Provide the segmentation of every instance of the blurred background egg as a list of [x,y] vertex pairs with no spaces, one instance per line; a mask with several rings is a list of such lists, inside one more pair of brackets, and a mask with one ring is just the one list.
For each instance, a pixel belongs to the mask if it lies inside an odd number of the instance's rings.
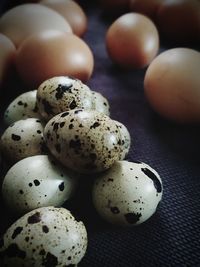
[[159,37],[158,32],[155,26],[151,20],[147,17],[143,15],[136,13],[128,13],[123,15],[113,22],[107,31],[106,38],[106,45],[108,53],[112,60],[119,65],[123,67],[136,68],[142,68],[149,64],[156,55],[158,51],[159,47]]
[[199,73],[200,67],[200,52],[187,48],[173,48],[162,53],[157,57],[153,61],[148,68],[145,75],[144,86],[147,99],[155,111],[167,118],[176,121],[184,123],[195,122],[200,122],[200,77]]
[[158,8],[164,0],[130,0],[130,11],[135,12],[137,12],[145,15],[151,18],[151,19],[155,19],[155,16]]
[[166,39],[180,44],[184,43],[197,42],[199,43],[200,39],[200,0],[167,0],[159,7],[157,15],[157,20],[158,26],[163,35]]
[[4,35],[2,34],[0,34],[0,84],[5,80],[9,73],[9,71],[14,62],[15,57],[16,53],[16,49],[14,45],[11,40]]
[[21,77],[26,83],[32,87],[38,86],[45,80],[52,77],[57,76],[72,76],[79,79],[83,81],[87,81],[90,77],[92,73],[93,69],[94,62],[93,55],[90,49],[86,43],[81,39],[75,35],[58,31],[45,31],[31,36],[24,41],[20,47],[17,52],[16,60],[16,64],[18,72]]
[[75,1],[71,0],[43,0],[39,3],[53,9],[54,10],[61,14],[69,23],[72,28],[74,34],[81,36],[86,32],[87,26],[87,19],[86,15],[81,7]]
[[129,9],[129,0],[98,0],[99,3],[101,8],[108,14],[117,14],[121,13],[121,14],[128,11]]
[[4,13],[0,19],[0,32],[4,34],[12,40],[16,47],[18,47],[22,41],[32,34],[44,31],[49,29],[54,30],[60,30],[66,32],[72,32],[71,26],[69,24],[60,14],[53,10],[49,8],[42,5],[36,4],[24,4],[15,7],[11,9]]

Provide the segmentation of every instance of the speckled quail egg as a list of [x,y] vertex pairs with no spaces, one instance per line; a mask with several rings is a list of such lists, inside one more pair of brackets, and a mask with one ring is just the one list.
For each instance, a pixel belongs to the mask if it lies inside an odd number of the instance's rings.
[[87,233],[84,224],[80,221],[76,221],[71,212],[63,208],[47,207],[43,207],[34,210],[26,214],[20,218],[8,228],[2,239],[0,250],[1,259],[3,262],[3,266],[12,267],[37,267],[41,266],[52,267],[75,266],[79,263],[84,256],[87,248]]
[[38,109],[36,101],[36,96],[37,90],[33,90],[33,91],[26,92],[20,95],[11,102],[5,111],[4,116],[4,123],[5,121],[6,125],[9,125],[19,120],[29,118],[41,118],[40,114],[38,113]]
[[47,123],[44,130],[44,135],[47,146],[52,154],[64,165],[78,172],[87,173],[99,172],[109,168],[114,162],[120,159],[121,155],[121,136],[117,127],[113,120],[104,114],[101,113],[94,110],[89,110],[77,109],[58,114]]
[[92,108],[98,111],[107,115],[108,117],[110,114],[109,108],[110,109],[108,100],[100,93],[95,91],[91,91],[93,99],[93,105],[95,106]]
[[3,181],[2,188],[2,193],[3,199],[8,207],[15,213],[22,214],[39,207],[52,205],[55,206],[61,206],[73,193],[77,178],[75,174],[65,168],[61,167],[55,160],[51,158],[46,155],[35,155],[37,156],[28,157],[19,161],[9,169]]
[[114,121],[116,124],[121,135],[121,155],[120,160],[126,159],[125,158],[127,155],[129,151],[131,144],[131,139],[130,134],[128,130],[125,125],[118,121],[114,120]]
[[0,144],[1,150],[4,156],[11,162],[16,162],[26,157],[45,153],[45,146],[43,138],[43,132],[44,128],[40,120],[36,118],[29,118],[17,121],[9,126],[4,132],[1,137]]
[[47,121],[57,114],[58,114],[64,111],[76,109],[77,108],[92,109],[92,97],[91,90],[84,84],[80,80],[72,78],[65,76],[60,76],[58,77],[54,77],[43,82],[39,87],[37,91],[37,102],[39,111],[43,118]]
[[162,197],[162,182],[157,172],[145,163],[139,163],[124,161],[118,161],[108,170],[97,178],[94,184],[93,191],[93,203],[98,213],[107,221],[113,224],[117,224],[125,226],[130,226],[139,224],[145,221],[154,214]]

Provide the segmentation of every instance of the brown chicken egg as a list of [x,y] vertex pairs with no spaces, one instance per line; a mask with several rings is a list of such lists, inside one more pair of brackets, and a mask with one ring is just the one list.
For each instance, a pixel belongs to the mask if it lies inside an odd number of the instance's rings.
[[106,12],[114,14],[115,13],[121,13],[126,12],[129,8],[129,0],[98,0],[98,1],[100,5],[103,9]]
[[155,26],[151,20],[147,17],[143,15],[136,13],[128,13],[123,15],[113,22],[109,28],[106,35],[106,45],[108,53],[112,60],[119,65],[123,67],[136,68],[142,68],[149,64],[156,55],[158,51],[159,45],[159,39],[158,32]]
[[145,76],[144,85],[146,97],[153,108],[160,114],[169,119],[183,123],[196,122],[200,122],[200,77],[199,73],[200,67],[200,52],[187,48],[176,48],[165,51],[153,60],[153,61],[148,68]]
[[87,26],[87,18],[85,13],[78,3],[72,0],[43,0],[39,3],[53,9],[54,10],[61,14],[69,23],[72,28],[74,34],[81,36],[86,32]]
[[72,76],[81,80],[82,81],[87,81],[90,77],[92,73],[93,69],[94,62],[93,55],[89,47],[85,42],[75,35],[58,31],[46,31],[33,35],[25,40],[18,50],[17,52],[16,63],[18,72],[23,80],[30,86],[38,86],[45,80],[52,77],[57,76]]
[[66,32],[72,32],[71,26],[69,24],[60,14],[53,10],[49,8],[42,5],[36,4],[24,4],[15,7],[7,11],[0,19],[0,32],[4,34],[12,40],[14,44],[18,47],[22,41],[31,35],[46,30],[60,30]]
[[9,38],[2,34],[0,34],[0,84],[3,82],[6,77],[9,71],[10,66],[12,65],[16,54],[16,49],[14,45]]
[[167,0],[159,7],[157,15],[157,20],[158,26],[163,35],[169,40],[180,44],[192,42],[200,42],[200,0]]
[[145,15],[153,19],[155,19],[155,16],[158,8],[163,0],[130,0],[130,9],[131,11],[140,13]]

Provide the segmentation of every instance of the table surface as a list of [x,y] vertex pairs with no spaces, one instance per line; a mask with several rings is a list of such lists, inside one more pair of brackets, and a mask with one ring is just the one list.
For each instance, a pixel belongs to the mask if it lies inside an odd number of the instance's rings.
[[[100,218],[92,205],[91,198],[91,191],[92,181],[86,178],[81,181],[76,194],[71,200],[64,204],[66,208],[70,209],[74,215],[85,223],[88,233],[88,247],[86,255],[79,265],[81,267],[103,267],[166,266],[200,266],[200,161],[200,129],[199,125],[178,125],[165,120],[154,113],[144,96],[143,81],[146,69],[140,70],[123,70],[114,66],[107,54],[105,46],[105,33],[111,21],[102,16],[102,11],[94,6],[85,10],[89,20],[88,29],[84,39],[93,51],[95,62],[93,75],[87,84],[94,90],[98,91],[108,98],[111,108],[111,117],[125,124],[129,130],[132,141],[131,148],[126,160],[133,161],[137,160],[147,163],[158,171],[163,181],[164,192],[162,201],[156,213],[146,222],[136,227],[122,228],[109,225]],[[1,92],[0,106],[1,132],[3,131],[2,114],[9,102],[26,88],[19,86],[17,78],[16,84],[12,81],[13,86],[9,92],[3,88]],[[2,234],[14,220],[4,206],[0,199],[0,233]],[[161,43],[160,52],[169,48]]]

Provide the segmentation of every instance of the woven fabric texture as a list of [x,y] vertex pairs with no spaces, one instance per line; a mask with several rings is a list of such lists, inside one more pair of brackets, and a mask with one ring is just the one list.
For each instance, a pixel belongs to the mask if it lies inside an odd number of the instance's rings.
[[[121,69],[114,66],[107,54],[105,44],[105,33],[111,22],[105,19],[100,10],[95,7],[85,9],[88,17],[88,30],[84,37],[84,39],[93,51],[95,62],[94,72],[87,84],[94,90],[98,91],[108,98],[111,108],[111,117],[125,124],[130,131],[132,143],[127,159],[131,161],[139,160],[148,164],[157,170],[162,179],[164,190],[163,198],[156,213],[146,222],[136,227],[122,228],[109,225],[100,218],[92,205],[91,196],[92,180],[87,177],[80,183],[77,194],[64,206],[70,209],[76,217],[82,220],[87,228],[89,241],[86,255],[79,265],[81,267],[130,267],[143,266],[154,267],[161,266],[192,267],[200,266],[200,163],[200,127],[196,125],[177,125],[162,118],[153,112],[144,96],[143,81],[146,69],[131,71]],[[16,96],[18,92],[13,90],[11,95],[2,94],[1,114],[8,103],[8,101]],[[6,212],[3,204],[0,205],[1,218],[5,217],[1,223],[1,233],[12,220],[6,219]],[[166,45],[162,45],[160,51],[168,49]]]

